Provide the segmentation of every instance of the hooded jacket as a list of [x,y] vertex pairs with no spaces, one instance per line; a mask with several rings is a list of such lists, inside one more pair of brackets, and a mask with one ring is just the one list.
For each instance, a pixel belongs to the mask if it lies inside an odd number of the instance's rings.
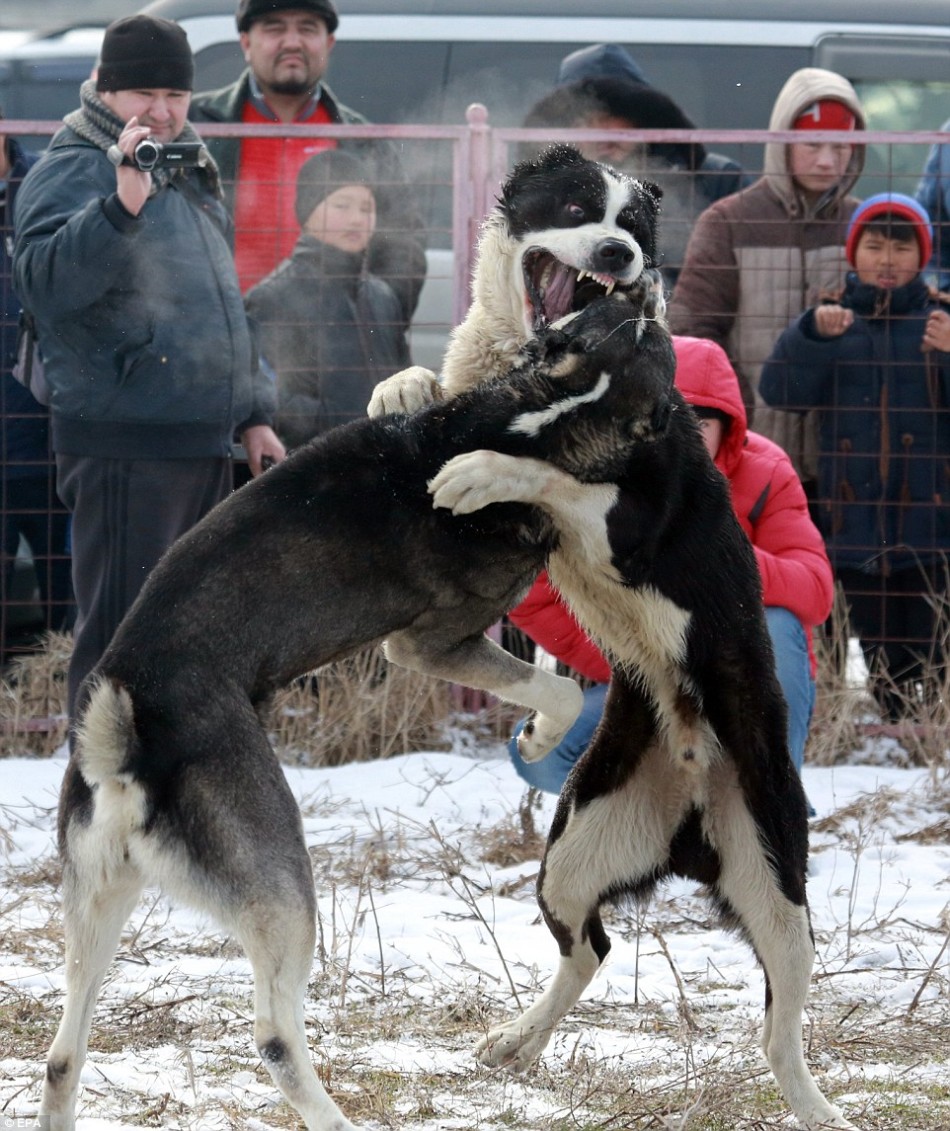
[[276,372],[278,385],[278,433],[285,444],[294,447],[345,421],[364,416],[376,383],[410,364],[402,308],[388,283],[364,272],[364,255],[344,252],[306,233],[298,241],[291,257],[248,292],[244,303],[257,330],[262,354]]
[[841,304],[857,314],[852,326],[838,337],[823,338],[817,332],[813,307],[783,333],[762,372],[761,391],[770,403],[788,409],[817,408],[820,423],[819,516],[834,566],[880,574],[938,560],[950,551],[950,354],[938,351],[921,352],[921,344],[928,314],[942,305],[919,275],[907,285],[884,292],[849,273]]
[[[747,429],[746,414],[735,373],[721,348],[708,340],[674,336],[677,386],[689,403],[725,412],[731,420],[714,462],[729,482],[734,510],[753,547],[762,583],[764,605],[788,608],[802,623],[807,634],[812,674],[817,670],[810,630],[830,615],[834,595],[832,572],[821,536],[810,517],[804,490],[786,454],[775,443]],[[586,677],[601,682],[609,680],[609,665],[600,651],[584,632],[543,573],[522,603],[509,614],[511,620],[544,649]]]
[[[673,332],[711,339],[723,347],[735,367],[754,426],[788,452],[800,476],[812,480],[817,471],[814,439],[807,441],[801,417],[768,408],[758,393],[760,371],[780,333],[821,294],[840,290],[847,270],[844,248],[848,221],[859,202],[850,193],[864,166],[865,148],[855,144],[845,177],[814,204],[797,189],[788,169],[789,145],[771,141],[764,146],[764,174],[753,185],[710,206],[700,217],[690,237],[684,264],[670,301],[668,314]],[[830,98],[845,104],[855,116],[857,129],[865,129],[865,116],[852,85],[840,75],[818,68],[805,68],[792,74],[777,98],[769,123],[770,131],[790,130],[801,113],[816,100]]]
[[[376,199],[379,225],[369,248],[369,270],[387,280],[396,292],[404,309],[404,318],[408,322],[414,312],[427,270],[423,219],[414,202],[415,198],[393,143],[385,139],[339,139],[338,147],[358,158],[366,166]],[[189,108],[189,119],[199,122],[241,123],[244,105],[251,100],[251,71],[247,68],[234,83],[217,90],[195,94]],[[236,137],[206,139],[206,145],[218,165],[229,208],[233,216],[235,188],[240,161],[241,139]],[[367,125],[368,119],[341,103],[326,84],[322,84],[320,100],[333,124]]]
[[274,392],[257,364],[231,253],[230,223],[223,204],[196,170],[180,170],[149,198],[139,216],[132,216],[118,203],[115,169],[104,151],[67,126],[59,131],[23,181],[16,200],[14,267],[16,291],[36,319],[50,389],[54,451],[75,455],[125,459],[229,457],[234,432],[271,421]]

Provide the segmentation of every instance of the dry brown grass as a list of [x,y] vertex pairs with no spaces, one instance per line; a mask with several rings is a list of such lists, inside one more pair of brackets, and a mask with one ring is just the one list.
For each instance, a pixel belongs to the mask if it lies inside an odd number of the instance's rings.
[[45,637],[42,646],[13,660],[5,677],[0,683],[0,757],[23,756],[48,757],[64,740],[66,733],[66,670],[72,646],[72,637],[66,634],[52,633]]
[[[276,694],[267,723],[280,757],[288,763],[311,766],[330,766],[375,760],[411,751],[448,747],[447,728],[453,726],[453,742],[477,746],[507,738],[521,712],[516,708],[387,663],[378,649],[370,649],[300,679]],[[950,764],[950,672],[943,672],[943,685],[928,702],[906,702],[906,722],[880,725],[871,693],[848,678],[846,658],[850,629],[840,591],[828,626],[814,641],[819,658],[818,693],[806,756],[810,764],[831,765],[852,761],[870,736],[892,737],[892,759],[905,764],[945,768]],[[69,635],[51,633],[39,650],[15,660],[0,685],[0,758],[15,756],[48,757],[65,739],[65,672],[72,644]],[[938,631],[950,637],[950,607],[946,607]]]
[[444,744],[444,724],[450,712],[450,689],[447,683],[388,664],[375,647],[303,677],[276,695],[268,720],[273,742],[284,760],[307,766],[335,766],[353,762],[369,761]]
[[[333,664],[300,679],[277,694],[268,715],[268,729],[281,758],[288,763],[311,766],[329,766],[375,760],[411,751],[447,748],[446,725],[454,722],[467,730],[473,744],[508,733],[516,714],[503,704],[476,699],[444,682],[388,664],[377,649],[368,649],[345,661]],[[14,660],[0,686],[0,757],[49,757],[66,738],[66,672],[72,643],[69,635],[50,634],[41,649]],[[477,711],[463,710],[474,703],[483,703]]]
[[[843,594],[838,588],[831,617],[823,632],[816,633],[815,644],[818,661],[818,682],[816,706],[809,736],[806,759],[816,765],[833,765],[851,761],[869,737],[893,738],[898,746],[895,758],[907,765],[947,768],[950,764],[950,670],[943,669],[939,676],[928,674],[931,692],[926,701],[911,698],[893,685],[891,689],[902,702],[905,718],[899,723],[881,724],[874,699],[865,686],[855,686],[847,671],[847,644],[852,635]],[[937,634],[943,643],[942,652],[947,653],[946,641],[950,638],[950,604],[934,595],[939,607]]]

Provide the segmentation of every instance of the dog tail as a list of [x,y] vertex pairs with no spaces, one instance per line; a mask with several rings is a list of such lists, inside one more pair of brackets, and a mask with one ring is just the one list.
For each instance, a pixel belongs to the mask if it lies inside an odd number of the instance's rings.
[[99,785],[111,780],[131,784],[133,777],[127,769],[132,751],[137,739],[135,731],[132,700],[127,690],[121,683],[100,677],[93,686],[76,730],[76,745],[79,767],[83,777],[90,785]]

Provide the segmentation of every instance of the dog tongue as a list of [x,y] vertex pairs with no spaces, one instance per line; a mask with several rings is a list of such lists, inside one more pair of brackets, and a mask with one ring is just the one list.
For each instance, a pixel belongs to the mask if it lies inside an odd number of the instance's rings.
[[576,279],[576,270],[557,262],[544,290],[543,299],[543,312],[548,322],[554,322],[570,312],[573,302]]

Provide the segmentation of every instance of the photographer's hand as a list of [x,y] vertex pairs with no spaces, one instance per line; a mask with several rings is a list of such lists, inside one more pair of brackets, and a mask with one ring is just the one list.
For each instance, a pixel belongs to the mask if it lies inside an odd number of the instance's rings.
[[257,476],[267,467],[279,462],[286,456],[286,449],[269,425],[253,425],[242,433],[241,440],[248,458],[248,464],[253,476]]
[[119,136],[117,147],[129,161],[116,166],[117,195],[124,208],[133,216],[138,216],[148,199],[152,185],[151,173],[139,170],[132,160],[136,145],[145,138],[151,135],[151,130],[147,127],[139,125],[139,118],[132,116]]

